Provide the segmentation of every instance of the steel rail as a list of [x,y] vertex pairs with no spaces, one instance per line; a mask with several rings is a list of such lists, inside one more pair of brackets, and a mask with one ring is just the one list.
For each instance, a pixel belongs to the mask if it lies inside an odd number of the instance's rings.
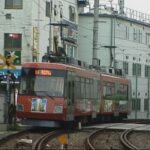
[[136,147],[136,146],[129,142],[128,138],[127,138],[129,134],[133,131],[133,129],[129,129],[127,130],[126,130],[121,134],[120,139],[123,145],[129,149],[130,150],[138,150],[140,149]]
[[88,150],[94,150],[97,148],[95,148],[93,144],[92,146],[92,142],[95,137],[102,131],[110,127],[117,126],[115,124],[113,125],[109,125],[92,133],[89,135],[90,136],[86,138],[84,142],[85,148]]
[[63,133],[65,132],[63,131],[59,131],[61,130],[57,131],[59,130],[55,131],[57,130],[53,131],[52,131],[42,136],[34,142],[32,146],[32,150],[39,150],[44,149],[44,147],[47,142],[55,137],[56,137],[62,134]]

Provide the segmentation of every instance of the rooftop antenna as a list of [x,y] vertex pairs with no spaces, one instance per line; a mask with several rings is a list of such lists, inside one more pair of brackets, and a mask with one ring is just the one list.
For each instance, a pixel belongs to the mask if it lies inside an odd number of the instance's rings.
[[120,15],[124,15],[124,0],[118,0],[119,7],[119,11]]

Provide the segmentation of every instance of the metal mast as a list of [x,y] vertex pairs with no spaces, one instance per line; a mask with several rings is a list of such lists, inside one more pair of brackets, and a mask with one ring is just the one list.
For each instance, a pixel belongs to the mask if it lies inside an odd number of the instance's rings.
[[96,67],[98,64],[97,54],[98,46],[98,26],[99,12],[99,0],[94,0],[94,14],[93,29],[93,54],[92,63],[93,67]]
[[50,6],[49,11],[49,45],[48,54],[49,54],[51,50],[52,52],[52,40],[51,35],[52,37],[51,33],[52,34],[51,24],[52,18],[52,0],[50,0],[50,3],[49,8]]

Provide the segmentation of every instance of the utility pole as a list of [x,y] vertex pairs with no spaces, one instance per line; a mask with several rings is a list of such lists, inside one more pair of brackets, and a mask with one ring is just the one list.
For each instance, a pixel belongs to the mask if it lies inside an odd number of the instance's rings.
[[7,73],[7,77],[6,86],[6,112],[7,110],[6,114],[5,121],[8,125],[10,122],[9,123],[10,117],[9,109],[11,100],[10,86],[10,72],[8,69]]
[[150,92],[149,94],[150,90],[150,66],[148,66],[148,97],[147,110],[147,119],[149,119],[149,113],[150,115],[149,109],[150,101],[149,103],[150,97]]
[[48,54],[50,54],[50,52],[52,49],[50,48],[52,48],[51,44],[51,40],[52,34],[51,36],[52,32],[51,28],[52,14],[52,0],[50,0],[50,1],[49,5],[50,3],[49,8],[49,25],[50,23],[49,28],[49,45]]
[[135,64],[136,70],[136,86],[135,84],[136,88],[136,93],[135,106],[135,119],[137,119],[137,110],[138,110],[137,106],[138,98],[137,100],[138,88],[138,84],[137,86],[138,82],[138,64],[137,63]]
[[94,14],[93,29],[93,54],[92,63],[93,67],[96,67],[98,64],[97,54],[98,46],[98,27],[99,13],[99,0],[94,0]]

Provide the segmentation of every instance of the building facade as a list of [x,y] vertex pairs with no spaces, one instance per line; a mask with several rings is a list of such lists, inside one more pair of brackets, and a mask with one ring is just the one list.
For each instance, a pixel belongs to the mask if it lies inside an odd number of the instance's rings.
[[[7,75],[7,71],[13,72],[18,79],[20,75],[21,64],[25,62],[39,62],[42,60],[42,56],[46,53],[50,53],[51,51],[55,52],[58,50],[58,46],[64,48],[67,55],[76,58],[78,57],[78,53],[77,49],[78,43],[77,37],[78,31],[78,9],[83,7],[87,5],[87,0],[52,0],[1,0],[0,3],[0,64],[0,75]],[[0,88],[1,102],[2,109],[0,110],[4,113],[0,113],[0,123],[5,122],[7,114],[4,109],[8,107],[8,103],[12,103],[7,101],[7,95],[8,90],[5,94],[5,88],[1,84]],[[7,56],[13,58],[8,67],[8,65],[5,60],[7,60]],[[10,100],[13,102],[13,98]]]
[[[98,33],[97,54],[97,59],[100,60],[100,68],[107,71],[110,67],[112,72],[116,69],[121,69],[123,74],[128,78],[131,79],[132,85],[132,111],[128,118],[138,118],[142,119],[146,118],[150,118],[150,90],[149,92],[150,84],[150,69],[149,71],[150,65],[150,15],[144,14],[127,8],[121,9],[115,5],[110,7],[106,5],[100,5],[99,11],[98,26]],[[93,50],[93,16],[94,18],[93,10],[85,13],[81,13],[79,16],[79,59],[83,60],[89,64],[92,64]]]
[[76,0],[65,1],[61,0],[52,0],[42,1],[38,0],[34,1],[28,0],[25,1],[21,0],[0,0],[0,7],[1,10],[0,15],[1,19],[0,28],[0,54],[5,56],[9,52],[14,53],[17,57],[14,62],[18,67],[22,62],[31,61],[41,61],[41,57],[42,57],[44,53],[51,51],[55,51],[57,46],[61,46],[63,45],[66,49],[67,53],[76,57],[77,53],[77,34],[78,26],[77,28],[78,20],[78,5]]

